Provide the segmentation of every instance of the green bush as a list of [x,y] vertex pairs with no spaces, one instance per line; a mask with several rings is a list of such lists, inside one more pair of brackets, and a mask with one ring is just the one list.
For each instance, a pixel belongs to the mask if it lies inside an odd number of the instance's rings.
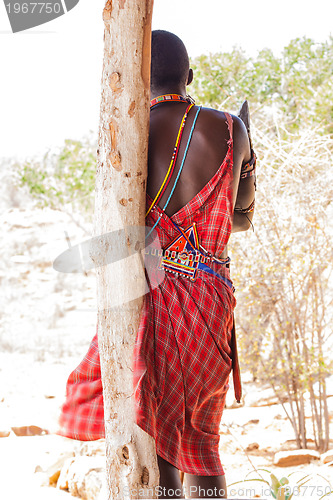
[[93,196],[97,155],[97,145],[92,136],[88,136],[81,140],[65,140],[64,144],[57,153],[48,152],[40,159],[27,161],[22,164],[17,164],[16,167],[19,173],[19,181],[21,186],[25,186],[36,202],[38,206],[44,207],[48,206],[52,208],[60,209],[70,204],[77,210],[84,212],[93,211]]

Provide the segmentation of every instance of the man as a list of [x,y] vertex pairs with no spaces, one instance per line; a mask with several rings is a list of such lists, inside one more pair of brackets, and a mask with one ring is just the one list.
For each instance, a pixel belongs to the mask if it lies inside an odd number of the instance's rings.
[[[165,271],[165,279],[146,296],[134,353],[134,388],[137,424],[155,438],[162,491],[169,491],[168,498],[183,498],[179,471],[185,472],[186,495],[192,498],[205,497],[207,489],[213,490],[216,497],[226,498],[226,482],[218,451],[220,422],[227,392],[229,374],[233,367],[236,384],[236,398],[240,399],[240,385],[233,322],[234,296],[229,274],[227,243],[231,232],[248,230],[253,216],[255,185],[255,161],[245,126],[239,118],[219,111],[196,106],[186,94],[186,86],[192,82],[193,76],[185,46],[179,38],[167,31],[153,31],[152,36],[151,86],[151,111],[149,141],[146,225],[157,231],[163,248],[160,265]],[[63,407],[60,434],[79,439],[97,439],[104,436],[102,391],[96,336],[86,357],[78,368],[71,374],[67,387],[67,401]]]

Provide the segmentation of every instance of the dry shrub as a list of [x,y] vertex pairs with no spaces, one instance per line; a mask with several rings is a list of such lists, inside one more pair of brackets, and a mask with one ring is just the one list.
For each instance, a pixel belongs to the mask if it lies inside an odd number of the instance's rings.
[[[237,319],[242,365],[252,372],[253,378],[270,384],[280,400],[293,427],[298,446],[306,449],[309,430],[305,424],[305,417],[310,413],[312,424],[311,432],[318,450],[327,451],[329,443],[329,418],[326,395],[326,379],[332,367],[330,356],[332,345],[332,286],[331,279],[333,263],[332,239],[333,193],[332,137],[319,132],[316,128],[300,130],[294,135],[289,134],[273,120],[276,124],[257,123],[253,130],[254,142],[259,157],[256,202],[255,231],[233,236],[231,241],[233,272],[238,298]],[[283,403],[287,396],[288,404]]]

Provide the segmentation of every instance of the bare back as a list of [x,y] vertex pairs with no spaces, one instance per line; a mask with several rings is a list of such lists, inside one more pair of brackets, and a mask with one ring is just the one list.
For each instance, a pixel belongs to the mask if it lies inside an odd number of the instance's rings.
[[[216,173],[222,164],[227,152],[230,135],[225,114],[212,109],[202,108],[199,114],[182,172],[171,200],[166,210],[167,216],[172,216],[198,194]],[[147,191],[151,198],[155,196],[163,181],[170,163],[180,123],[187,107],[186,103],[162,103],[151,110],[150,123],[148,169],[148,178]],[[250,151],[247,136],[243,137],[244,132],[237,117],[233,117],[234,129],[233,201],[235,205],[241,165],[250,159]],[[183,157],[197,107],[193,107],[189,113],[186,123],[175,169],[170,183],[158,204],[163,207],[169,195]]]

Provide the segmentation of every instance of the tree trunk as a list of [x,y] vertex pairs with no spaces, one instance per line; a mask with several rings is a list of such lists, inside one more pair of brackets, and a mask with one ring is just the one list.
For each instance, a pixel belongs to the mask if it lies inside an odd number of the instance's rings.
[[[151,23],[153,0],[107,0],[103,12],[104,28],[104,54],[100,116],[98,160],[96,178],[95,235],[101,235],[119,230],[124,238],[107,238],[102,236],[92,245],[91,254],[97,269],[98,338],[103,384],[106,440],[108,499],[151,498],[159,479],[154,440],[135,424],[133,398],[132,357],[143,301],[145,278],[140,254],[136,250],[144,241],[145,201],[149,120]],[[124,258],[116,263],[102,266],[109,252],[121,253]],[[130,226],[142,227],[139,235],[130,230]],[[150,494],[144,494],[143,488],[149,488]]]

